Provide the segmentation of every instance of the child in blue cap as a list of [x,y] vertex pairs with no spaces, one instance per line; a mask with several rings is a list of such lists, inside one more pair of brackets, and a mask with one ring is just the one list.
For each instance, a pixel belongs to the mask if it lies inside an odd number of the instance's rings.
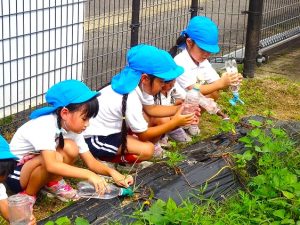
[[[128,153],[135,155],[137,160],[141,161],[152,159],[154,152],[154,146],[153,142],[157,142],[161,135],[178,127],[191,123],[194,116],[193,114],[181,115],[182,106],[165,106],[155,105],[153,96],[160,92],[162,88],[165,84],[165,80],[170,80],[174,79],[183,73],[183,68],[176,64],[170,54],[165,51],[149,45],[141,44],[130,49],[127,54],[127,65],[119,74],[115,75],[112,79],[111,85],[107,86],[101,90],[101,94],[98,98],[99,104],[101,104],[98,115],[90,120],[90,125],[84,133],[86,141],[93,155],[99,158],[115,157],[116,155],[121,156]],[[165,117],[168,116],[174,116],[170,121],[161,125],[155,126],[151,122],[151,118],[156,117]],[[162,155],[161,148],[155,151],[156,156]],[[134,135],[128,134],[129,129]],[[143,116],[147,115],[148,120]]]
[[[8,205],[6,189],[3,183],[6,179],[9,174],[12,173],[15,167],[17,162],[16,161],[18,158],[10,152],[9,146],[5,139],[0,135],[0,214],[4,219],[8,221],[9,219]],[[32,214],[31,219],[29,225],[33,225],[36,224],[36,220],[34,216]]]
[[[160,105],[178,105],[183,103],[185,99],[186,93],[186,92],[176,81],[176,79],[174,79],[169,81],[165,81],[165,85],[163,86],[161,91],[156,95],[154,97],[155,104]],[[163,147],[167,147],[165,148],[171,147],[169,143],[168,142],[169,137],[173,140],[184,143],[189,142],[192,140],[190,136],[185,132],[183,128],[180,127],[176,129],[171,131],[166,134],[159,140],[159,144]],[[171,117],[166,117],[164,118],[159,118],[157,121],[158,125],[159,124],[165,123],[171,119]]]
[[[17,130],[12,139],[10,145],[11,151],[19,158],[17,166],[13,173],[9,175],[7,182],[8,185],[15,193],[22,192],[34,197],[44,185],[46,190],[64,201],[77,198],[76,191],[61,178],[65,177],[69,177],[87,180],[95,186],[96,191],[100,194],[104,193],[106,184],[105,180],[97,174],[107,175],[112,177],[117,184],[127,187],[134,182],[132,176],[124,176],[115,170],[108,167],[94,158],[85,142],[82,132],[88,127],[90,118],[96,116],[98,112],[99,106],[97,99],[99,93],[92,91],[82,82],[75,80],[65,80],[54,85],[46,92],[46,100],[49,106],[33,111],[30,116],[31,120],[24,124]],[[89,169],[79,168],[73,165],[76,160],[79,154]]]
[[[242,80],[241,74],[234,74],[224,73],[220,78],[217,72],[213,68],[208,59],[211,54],[219,53],[220,49],[218,45],[218,29],[215,23],[209,18],[202,16],[196,16],[191,19],[187,27],[176,41],[176,45],[169,50],[176,63],[184,68],[185,72],[176,79],[176,80],[183,89],[190,90],[195,83],[200,83],[200,90],[203,95],[210,97],[216,100],[219,95],[218,91],[224,89]],[[183,48],[183,51],[176,55],[178,48]],[[199,131],[191,132],[195,134]]]

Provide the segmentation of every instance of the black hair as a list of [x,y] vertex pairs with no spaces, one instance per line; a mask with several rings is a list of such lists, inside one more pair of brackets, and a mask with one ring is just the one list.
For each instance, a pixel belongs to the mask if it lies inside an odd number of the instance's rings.
[[[123,94],[122,101],[122,118],[121,135],[121,155],[124,155],[127,150],[127,131],[128,133],[126,122],[126,114],[127,102],[128,94]],[[152,86],[154,81],[157,77],[151,74],[144,73],[149,77],[150,81],[150,84],[152,88]]]
[[9,158],[11,159],[1,159],[0,162],[0,176],[2,176],[6,178],[9,174],[12,174],[15,168],[17,163],[15,159]]
[[[66,106],[64,108],[66,108],[71,112],[75,112],[81,110],[82,110],[83,113],[82,114],[88,119],[92,118],[97,116],[99,109],[99,104],[97,98],[97,96],[96,96],[82,103],[73,103]],[[61,123],[62,119],[60,113],[63,108],[62,106],[56,110],[57,118],[57,124],[59,129],[61,129]],[[64,146],[64,139],[61,131],[59,135],[59,140],[58,147],[63,148]]]
[[169,51],[170,55],[174,58],[177,54],[178,50],[179,47],[186,43],[187,38],[188,38],[190,37],[186,34],[182,35],[180,35],[176,41],[176,43]]
[[121,155],[124,155],[127,150],[127,131],[128,133],[126,122],[126,117],[125,119],[126,114],[127,102],[128,94],[124,94],[122,98],[122,119],[121,136]]

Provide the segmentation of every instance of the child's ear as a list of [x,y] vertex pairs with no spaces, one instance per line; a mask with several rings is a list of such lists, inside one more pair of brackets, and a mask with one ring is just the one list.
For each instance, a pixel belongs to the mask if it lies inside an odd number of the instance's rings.
[[60,112],[60,115],[63,120],[65,120],[69,112],[69,110],[65,107],[63,107]]
[[194,44],[193,40],[191,38],[187,38],[186,41],[186,43],[187,47],[191,48]]

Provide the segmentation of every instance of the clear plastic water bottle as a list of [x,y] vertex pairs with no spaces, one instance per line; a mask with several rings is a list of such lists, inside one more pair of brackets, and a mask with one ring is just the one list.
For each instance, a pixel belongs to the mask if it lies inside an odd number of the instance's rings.
[[132,196],[133,194],[133,192],[131,188],[121,188],[116,186],[112,184],[108,184],[106,187],[106,190],[104,194],[103,195],[99,195],[95,190],[94,186],[88,182],[84,181],[80,181],[77,185],[78,191],[78,195],[82,198],[88,198],[107,199],[111,199],[120,196]]
[[[195,111],[199,106],[200,95],[200,91],[199,86],[195,85],[194,85],[192,89],[187,91],[186,96],[184,103],[184,107],[182,113],[183,114],[187,114],[194,113]],[[197,124],[198,126],[198,121],[196,120],[194,120],[192,124],[194,125]]]
[[[233,98],[229,100],[230,104],[234,106],[238,103],[244,104],[244,103],[239,97],[240,82],[237,83],[230,86],[230,87],[231,92],[232,90]],[[225,67],[227,72],[233,74],[238,73],[237,64],[235,60],[236,59],[230,59],[225,61]]]
[[216,102],[211,98],[207,98],[207,97],[200,93],[199,105],[203,108],[210,114],[215,114],[221,117],[222,117],[223,120],[229,120],[229,116],[222,112],[220,108]]

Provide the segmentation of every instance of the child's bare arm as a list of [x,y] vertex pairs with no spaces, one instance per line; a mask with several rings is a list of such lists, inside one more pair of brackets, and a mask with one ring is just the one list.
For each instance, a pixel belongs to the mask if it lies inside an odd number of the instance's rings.
[[2,199],[4,200],[0,200],[0,214],[4,219],[8,221],[9,218],[8,213],[8,203],[7,199]]
[[107,166],[94,158],[94,157],[90,152],[86,152],[80,155],[82,159],[86,164],[90,170],[98,174],[109,176],[111,176],[114,180],[116,183],[116,184],[127,187],[132,184],[133,184],[133,180],[132,176],[125,176],[121,174],[117,171]]

